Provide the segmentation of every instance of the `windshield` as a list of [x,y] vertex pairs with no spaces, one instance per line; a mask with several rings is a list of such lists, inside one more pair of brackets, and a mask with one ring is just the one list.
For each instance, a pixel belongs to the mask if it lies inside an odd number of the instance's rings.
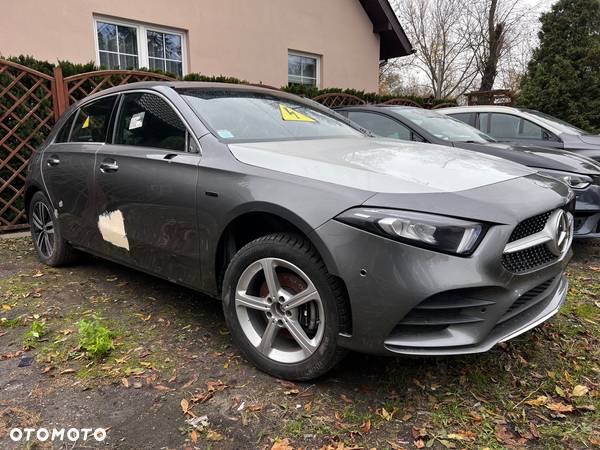
[[460,121],[442,114],[429,110],[414,108],[390,108],[397,114],[439,139],[452,142],[466,142],[481,143],[494,142],[493,138],[481,132],[477,129]]
[[562,133],[580,135],[590,134],[585,131],[574,126],[562,120],[544,113],[534,110],[527,109],[523,110],[542,119],[547,122],[552,126],[558,129]]
[[359,136],[364,135],[341,120],[326,114],[308,105],[265,93],[249,92],[226,89],[207,89],[189,88],[177,90],[198,116],[212,131],[216,136],[224,140],[237,142],[248,141],[279,140]]

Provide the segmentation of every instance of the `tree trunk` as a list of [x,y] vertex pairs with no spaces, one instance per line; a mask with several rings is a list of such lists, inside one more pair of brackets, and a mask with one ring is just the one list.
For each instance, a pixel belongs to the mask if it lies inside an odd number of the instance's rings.
[[480,91],[488,91],[493,89],[494,84],[497,74],[498,63],[503,45],[505,27],[504,23],[495,24],[497,6],[498,0],[491,0],[491,3],[488,18],[488,48],[489,52],[483,63],[482,75],[482,79],[480,87]]

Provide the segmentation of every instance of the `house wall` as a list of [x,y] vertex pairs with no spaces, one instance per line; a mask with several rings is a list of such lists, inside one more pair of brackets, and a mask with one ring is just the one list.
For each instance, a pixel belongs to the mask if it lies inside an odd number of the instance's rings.
[[187,72],[197,72],[207,75],[225,75],[238,77],[254,83],[260,82],[278,87],[287,84],[287,59],[288,49],[321,55],[321,87],[344,87],[377,91],[378,81],[379,37],[373,31],[373,25],[358,0],[179,0],[173,1],[121,0],[19,0],[5,2],[0,20],[0,55],[7,56],[26,54],[53,62],[60,59],[83,63],[96,60],[93,14],[183,30],[187,33]]

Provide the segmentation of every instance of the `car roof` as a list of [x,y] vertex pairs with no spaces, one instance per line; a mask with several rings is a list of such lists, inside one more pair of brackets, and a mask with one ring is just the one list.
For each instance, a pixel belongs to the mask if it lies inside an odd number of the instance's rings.
[[522,112],[524,109],[520,108],[508,106],[496,105],[474,105],[472,106],[461,106],[441,108],[437,109],[437,111],[447,113],[453,112],[457,113],[480,112],[484,111],[507,112]]
[[[84,98],[71,105],[70,109],[76,109],[84,104],[104,96],[128,92],[143,89],[159,91],[164,88],[181,89],[201,89],[210,90],[219,89],[227,91],[239,91],[256,93],[274,96],[299,103],[303,103],[313,108],[321,111],[329,115],[332,115],[332,110],[308,98],[289,93],[275,88],[243,84],[194,81],[141,81],[120,85],[105,89]],[[347,121],[347,119],[338,114],[337,117]]]

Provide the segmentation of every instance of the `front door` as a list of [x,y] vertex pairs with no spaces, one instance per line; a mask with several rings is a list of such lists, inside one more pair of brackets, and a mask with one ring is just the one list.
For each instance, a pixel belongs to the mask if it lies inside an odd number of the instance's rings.
[[86,247],[99,236],[96,226],[96,212],[92,194],[94,175],[95,153],[105,144],[108,125],[116,96],[109,96],[84,105],[70,116],[61,129],[54,142],[45,149],[42,158],[42,168],[43,178],[60,225],[63,237],[76,245]]
[[115,124],[114,144],[102,146],[97,153],[95,168],[97,216],[97,224],[102,237],[98,251],[112,258],[162,276],[176,282],[198,287],[201,274],[196,213],[196,189],[200,156],[198,152],[191,151],[190,136],[180,117],[169,103],[159,95],[148,92],[134,92],[123,96]]

